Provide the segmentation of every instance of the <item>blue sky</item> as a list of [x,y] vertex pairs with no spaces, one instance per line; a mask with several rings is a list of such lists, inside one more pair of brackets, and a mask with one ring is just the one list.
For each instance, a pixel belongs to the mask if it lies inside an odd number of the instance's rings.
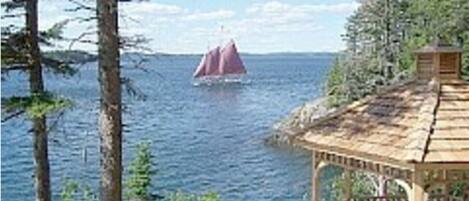
[[[126,35],[141,34],[152,40],[148,45],[153,51],[172,53],[201,53],[232,38],[236,41],[241,52],[259,53],[278,52],[304,52],[337,51],[343,48],[344,44],[340,36],[344,31],[344,24],[347,17],[360,5],[352,0],[283,0],[254,0],[250,1],[232,0],[151,0],[146,1],[127,3],[119,3],[121,34]],[[71,8],[71,4],[64,0],[41,0],[39,4],[40,14],[40,28],[46,28],[51,26],[56,22],[69,18],[94,14],[85,12],[75,13],[65,12],[64,8]],[[65,35],[70,36],[77,36],[83,32],[96,30],[95,24],[89,23],[85,24],[73,22],[68,24]],[[94,46],[83,44],[78,44],[73,47],[78,49],[95,50]],[[95,1],[84,0],[88,4],[93,5]],[[89,39],[95,40],[96,36],[88,36]],[[59,48],[68,46],[63,44]]]

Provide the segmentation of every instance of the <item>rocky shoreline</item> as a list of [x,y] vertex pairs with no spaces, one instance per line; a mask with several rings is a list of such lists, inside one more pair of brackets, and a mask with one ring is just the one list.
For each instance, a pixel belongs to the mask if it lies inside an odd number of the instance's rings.
[[326,107],[326,101],[323,97],[305,103],[302,105],[292,110],[289,115],[279,121],[272,126],[272,134],[268,137],[267,141],[268,143],[283,144],[291,144],[290,140],[292,136],[298,133],[303,131],[307,128],[317,119],[333,111]]

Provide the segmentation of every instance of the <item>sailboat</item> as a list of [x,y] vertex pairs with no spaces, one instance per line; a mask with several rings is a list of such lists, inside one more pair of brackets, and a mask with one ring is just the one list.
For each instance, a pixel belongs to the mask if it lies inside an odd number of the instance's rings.
[[239,54],[236,47],[234,40],[230,40],[222,49],[218,46],[208,51],[202,58],[200,63],[196,69],[193,75],[194,79],[196,79],[196,84],[206,83],[209,84],[217,83],[236,82],[241,82],[243,77],[247,72]]

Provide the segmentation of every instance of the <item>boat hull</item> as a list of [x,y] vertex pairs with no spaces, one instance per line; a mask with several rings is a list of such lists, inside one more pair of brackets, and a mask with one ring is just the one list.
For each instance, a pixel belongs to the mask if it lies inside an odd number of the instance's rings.
[[238,84],[249,84],[250,82],[245,74],[229,74],[228,75],[216,76],[206,76],[198,78],[193,79],[192,84],[195,86],[199,86],[204,85],[208,86],[213,85],[217,85]]

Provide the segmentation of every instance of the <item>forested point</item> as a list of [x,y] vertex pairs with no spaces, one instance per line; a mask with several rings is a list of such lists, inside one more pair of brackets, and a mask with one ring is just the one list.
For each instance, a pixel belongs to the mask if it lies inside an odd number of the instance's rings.
[[74,64],[79,64],[84,63],[97,61],[97,56],[88,52],[80,50],[51,50],[53,51],[48,51],[44,52],[44,56],[52,58],[55,59],[60,59],[67,63]]
[[337,107],[351,102],[376,92],[379,87],[392,84],[413,77],[416,68],[414,51],[423,46],[438,41],[463,47],[463,75],[467,76],[469,72],[469,1],[463,0],[360,0],[361,5],[348,19],[345,26],[346,33],[342,36],[346,44],[346,48],[335,60],[327,79],[326,90],[327,103],[329,107]]

